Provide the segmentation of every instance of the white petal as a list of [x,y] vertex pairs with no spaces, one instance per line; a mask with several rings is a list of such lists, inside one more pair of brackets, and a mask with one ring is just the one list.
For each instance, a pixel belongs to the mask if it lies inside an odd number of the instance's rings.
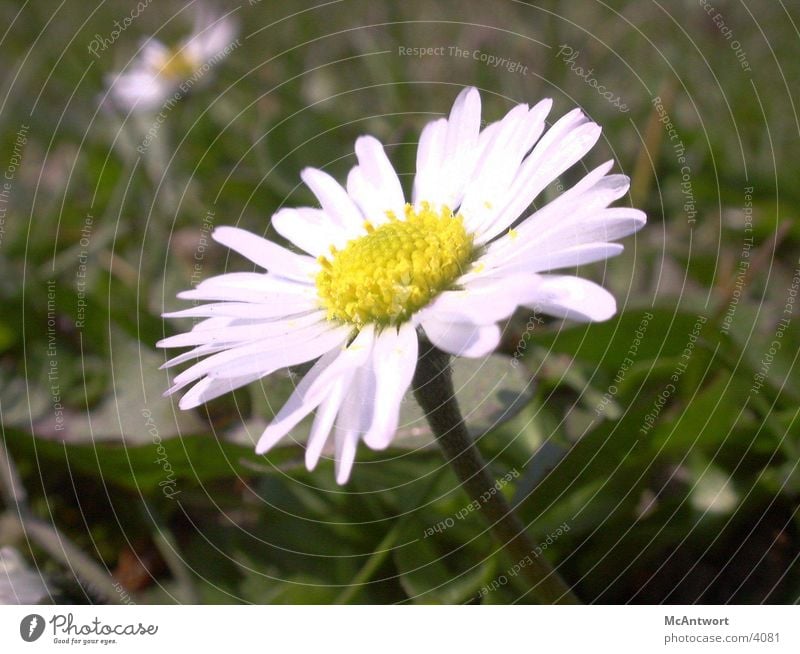
[[141,49],[139,55],[139,62],[144,70],[149,69],[153,71],[157,71],[161,69],[167,61],[170,54],[169,48],[156,39],[150,38],[142,43]]
[[303,207],[304,208],[284,208],[275,213],[272,218],[272,224],[278,233],[298,247],[315,257],[323,255],[329,255],[331,244],[337,248],[342,248],[348,240],[345,233],[323,210]]
[[467,87],[457,97],[449,115],[444,152],[445,159],[454,159],[476,146],[480,129],[481,101],[477,89],[473,87]]
[[452,209],[456,209],[460,203],[476,162],[479,152],[478,142],[480,129],[480,96],[476,88],[470,87],[463,90],[456,99],[446,123],[437,120],[423,130],[421,142],[423,153],[417,157],[417,178],[414,187],[413,203],[429,202],[434,205],[446,205]]
[[187,54],[199,66],[211,59],[225,52],[226,48],[231,45],[235,38],[238,30],[234,21],[227,17],[222,17],[212,24],[199,29],[186,44]]
[[523,272],[534,273],[549,271],[561,268],[574,267],[610,258],[619,255],[624,249],[622,244],[598,242],[600,243],[587,243],[562,249],[556,249],[551,251],[545,247],[540,250],[532,249],[526,255],[515,258],[507,263],[499,265],[493,269],[493,273],[507,274]]
[[[569,229],[581,229],[584,223],[604,218],[603,210],[612,202],[623,196],[629,188],[629,178],[624,175],[609,175],[599,179],[589,188],[579,193],[567,192],[546,205],[523,221],[516,230],[523,238],[530,234],[538,239],[555,232],[562,232]],[[637,212],[638,218],[644,218],[644,214]],[[624,206],[616,209],[626,209]]]
[[339,354],[338,348],[327,352],[316,362],[299,383],[288,400],[281,408],[262,434],[255,448],[256,454],[263,454],[270,449],[306,416],[317,407],[324,398],[324,394],[313,395],[308,393],[309,389],[313,383],[335,360]]
[[211,238],[244,256],[256,264],[279,276],[308,282],[313,279],[319,269],[317,262],[311,257],[296,254],[268,240],[243,229],[225,226],[215,228]]
[[180,334],[163,339],[156,343],[156,347],[183,347],[207,344],[212,345],[252,341],[260,339],[273,338],[279,338],[283,335],[297,329],[307,327],[325,321],[327,314],[323,311],[318,311],[291,319],[267,322],[261,321],[253,321],[246,324],[233,326],[229,325],[219,328],[212,328],[194,329],[190,332]]
[[219,379],[215,379],[208,377],[203,378],[188,390],[181,398],[178,404],[180,409],[185,410],[192,409],[220,396],[257,380],[265,375],[263,373],[257,372],[245,376]]
[[[276,342],[261,350],[215,367],[208,374],[213,377],[222,377],[243,375],[260,370],[266,370],[270,373],[283,368],[287,368],[317,358],[323,353],[344,343],[351,329],[345,327],[327,328],[325,323],[318,323],[308,328],[295,330],[288,335],[284,334],[267,340]],[[316,333],[311,330],[326,330]],[[303,337],[298,335],[303,331]]]
[[[270,297],[271,303],[265,297],[261,302],[239,301],[225,301],[197,306],[182,310],[161,314],[166,318],[209,317],[223,317],[259,319],[282,318],[299,315],[317,309],[317,303],[314,299],[295,296],[277,294]],[[246,300],[252,299],[242,290],[240,300]],[[194,295],[195,299],[210,299],[205,293],[202,297]],[[226,294],[222,299],[229,300],[230,296]],[[180,297],[187,297],[184,293]],[[193,299],[191,296],[185,299]]]
[[133,71],[122,73],[109,80],[110,90],[116,104],[122,108],[128,110],[151,111],[161,106],[172,92],[172,85],[161,77],[149,71]]
[[338,381],[334,382],[330,391],[317,410],[306,446],[305,459],[306,466],[309,471],[313,470],[316,466],[329,436],[335,420],[340,408],[346,391],[352,378],[352,372],[343,375]]
[[505,229],[514,222],[544,188],[583,157],[596,142],[600,134],[600,126],[588,121],[580,110],[574,110],[560,119],[544,135],[521,165],[508,192],[509,201],[493,220],[484,225],[484,238],[489,238]]
[[485,325],[491,324],[507,318],[520,306],[538,297],[537,288],[540,282],[539,276],[526,274],[503,274],[495,277],[483,276],[475,278],[463,283],[463,289],[441,293],[427,309],[420,313],[422,319],[429,315],[441,322],[461,322]]
[[[535,251],[564,249],[593,242],[612,241],[629,235],[639,230],[646,222],[646,215],[639,210],[623,207],[602,210],[577,221],[566,219],[544,232],[537,234],[531,230],[517,231],[521,238],[516,239],[516,248],[513,244],[500,256],[506,260],[510,252]],[[490,254],[495,243],[489,246]]]
[[201,281],[195,288],[201,290],[236,288],[244,288],[258,292],[279,292],[299,288],[297,283],[262,272],[228,272],[210,277]]
[[374,331],[371,325],[362,329],[350,345],[343,349],[337,348],[328,352],[305,376],[285,405],[265,431],[257,446],[257,453],[262,453],[273,446],[276,442],[323,401],[342,379],[349,379],[353,372],[367,360],[372,350]]
[[316,379],[308,392],[315,394],[323,393],[325,388],[331,385],[334,381],[345,373],[353,371],[368,362],[371,355],[375,338],[373,325],[367,325],[360,331],[356,337],[345,349],[341,351],[335,362]]
[[[229,345],[210,346],[206,345],[202,345],[175,357],[162,364],[159,369],[164,369],[172,367],[188,361],[198,361],[201,357],[229,349]],[[165,395],[171,394],[168,391]]]
[[609,319],[616,313],[616,301],[610,293],[598,285],[588,280],[571,276],[541,275],[542,282],[539,288],[540,296],[537,300],[526,305],[531,308],[557,317],[580,321],[601,321]]
[[390,220],[386,212],[390,211],[396,216],[403,216],[403,211],[398,206],[388,207],[385,198],[367,180],[362,167],[356,166],[350,170],[347,179],[347,192],[353,198],[368,221],[376,227]]
[[481,133],[481,140],[486,133],[491,133],[491,139],[482,150],[470,183],[467,188],[460,210],[469,231],[483,231],[478,228],[490,220],[509,202],[509,190],[523,158],[543,132],[545,124],[545,119],[552,105],[552,100],[544,100],[528,111],[527,105],[519,105],[508,112],[499,124],[494,124]]
[[423,129],[419,140],[416,161],[416,171],[412,198],[415,205],[423,200],[439,205],[444,199],[439,194],[441,190],[440,177],[447,131],[447,118],[441,118],[427,124]]
[[422,321],[422,326],[430,341],[438,348],[453,355],[474,358],[485,356],[496,348],[500,341],[501,331],[496,324],[480,325],[458,322],[443,322],[432,317],[428,317]]
[[477,89],[471,87],[463,90],[455,101],[448,120],[444,151],[444,160],[441,180],[443,187],[446,191],[444,203],[452,209],[460,205],[476,163],[478,152],[477,147],[480,129],[481,101]]
[[318,199],[323,211],[344,230],[346,234],[355,234],[362,230],[364,218],[356,205],[344,189],[333,177],[321,170],[309,167],[301,171],[301,178]]
[[[348,193],[359,206],[364,216],[371,221],[375,220],[375,216],[383,216],[388,211],[393,212],[398,218],[402,216],[405,200],[399,179],[380,142],[372,136],[362,136],[356,140],[355,150],[359,165],[353,170],[348,178]],[[380,206],[375,206],[377,199]]]
[[361,436],[367,429],[372,420],[374,408],[374,396],[375,380],[371,365],[364,365],[354,371],[351,387],[346,393],[334,427],[335,441],[335,462],[336,482],[341,485],[345,484],[349,478],[355,458],[358,442]]
[[409,323],[404,323],[397,332],[394,327],[385,329],[376,339],[373,356],[376,381],[373,420],[363,440],[371,448],[376,450],[385,449],[393,438],[398,425],[400,405],[404,395],[411,384],[417,362],[418,340],[415,327]]
[[309,286],[297,286],[298,291],[284,292],[261,292],[239,287],[232,286],[227,288],[219,287],[213,289],[199,288],[179,292],[176,297],[180,299],[190,300],[244,302],[256,305],[279,303],[297,304],[306,306],[310,306],[314,297]]
[[623,175],[610,175],[600,179],[590,188],[580,193],[572,193],[572,189],[527,218],[516,228],[516,235],[506,234],[489,245],[485,260],[489,267],[510,263],[514,259],[535,255],[543,251],[564,249],[594,241],[611,240],[623,237],[640,229],[646,222],[646,216],[639,210],[626,207],[605,208],[607,204],[624,195],[628,188],[628,178]]
[[259,371],[269,372],[314,359],[346,339],[349,332],[346,328],[328,328],[324,325],[313,325],[307,328],[293,331],[280,337],[233,347],[212,355],[184,371],[174,378],[174,386],[167,392],[170,394],[205,375],[216,377],[235,377]]

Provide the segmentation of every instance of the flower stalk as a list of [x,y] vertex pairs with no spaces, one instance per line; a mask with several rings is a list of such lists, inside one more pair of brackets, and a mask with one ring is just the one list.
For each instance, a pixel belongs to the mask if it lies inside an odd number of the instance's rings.
[[[417,365],[412,386],[416,398],[426,415],[427,420],[446,458],[453,468],[469,498],[474,501],[486,496],[485,491],[494,485],[486,464],[468,432],[455,397],[450,366],[450,355],[421,340]],[[579,604],[579,600],[548,562],[541,557],[535,556],[536,546],[525,531],[525,526],[501,493],[494,493],[481,505],[494,537],[514,562],[526,561],[531,563],[521,568],[520,573],[530,583],[532,596],[541,604]]]

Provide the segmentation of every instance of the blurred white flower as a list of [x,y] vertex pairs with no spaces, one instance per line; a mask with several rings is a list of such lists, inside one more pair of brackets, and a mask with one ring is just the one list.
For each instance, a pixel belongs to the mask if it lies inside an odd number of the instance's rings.
[[23,604],[36,604],[50,596],[41,575],[29,569],[24,559],[16,549],[7,546],[0,548],[0,605]]
[[520,220],[537,195],[590,150],[602,131],[576,108],[544,131],[552,100],[514,107],[504,118],[480,130],[480,96],[475,88],[467,88],[457,98],[449,116],[429,123],[420,136],[411,204],[406,204],[398,175],[375,137],[363,136],[354,144],[358,164],[350,171],[345,189],[321,169],[306,168],[300,175],[317,198],[322,208],[280,209],[271,220],[276,230],[306,254],[299,254],[242,229],[220,226],[212,237],[265,269],[266,273],[232,272],[208,279],[178,297],[211,302],[164,316],[205,318],[190,332],[160,340],[159,347],[195,347],[164,364],[169,367],[206,356],[176,377],[168,395],[194,383],[178,404],[185,410],[286,367],[318,359],[258,441],[256,452],[265,453],[310,413],[316,412],[306,450],[306,466],[313,470],[333,430],[337,482],[347,482],[360,439],[373,449],[387,448],[396,432],[400,403],[411,383],[417,361],[419,330],[439,349],[458,356],[481,357],[495,349],[502,335],[498,324],[522,305],[558,317],[587,321],[606,320],[616,312],[615,298],[597,284],[581,278],[548,271],[602,260],[620,253],[624,247],[612,241],[635,232],[646,223],[642,211],[607,206],[627,193],[629,178],[608,173],[612,160],[598,167],[562,195]]
[[203,10],[197,12],[193,33],[174,48],[169,48],[154,38],[147,39],[136,59],[123,71],[108,78],[111,97],[116,105],[125,110],[150,111],[158,108],[176,93],[187,90],[196,84],[205,81],[208,71],[228,54],[233,47],[238,31],[235,21],[229,17],[213,17]]

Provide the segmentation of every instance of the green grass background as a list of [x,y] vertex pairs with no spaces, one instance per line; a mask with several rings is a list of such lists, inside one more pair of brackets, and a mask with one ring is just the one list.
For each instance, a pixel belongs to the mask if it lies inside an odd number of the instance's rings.
[[[239,22],[241,45],[163,119],[144,157],[136,151],[154,119],[126,116],[103,103],[106,76],[125,66],[148,34],[172,44],[187,34],[192,7],[180,2],[155,1],[97,58],[87,48],[96,34],[106,38],[137,5],[133,2],[35,2],[0,4],[0,34],[5,65],[0,81],[0,174],[11,172],[0,234],[0,398],[3,438],[21,473],[31,508],[121,581],[139,602],[270,603],[503,603],[532,601],[523,581],[506,573],[514,565],[489,535],[479,510],[457,519],[468,502],[416,416],[388,454],[361,450],[350,484],[336,487],[329,460],[312,474],[302,468],[302,446],[288,442],[265,458],[253,455],[251,443],[291,390],[294,377],[282,373],[187,414],[159,395],[170,384],[154,341],[187,326],[158,316],[182,305],[173,297],[197,278],[248,267],[241,259],[204,242],[209,225],[236,225],[274,237],[269,218],[279,207],[313,202],[298,178],[303,166],[323,167],[342,181],[354,160],[352,142],[365,132],[381,138],[409,190],[418,135],[425,122],[444,113],[465,84],[480,87],[486,121],[496,120],[515,104],[553,97],[551,121],[577,105],[604,127],[601,141],[584,160],[558,180],[564,187],[609,157],[634,181],[627,203],[647,211],[649,223],[614,260],[573,271],[601,282],[619,299],[619,315],[607,323],[587,326],[518,314],[507,327],[501,352],[477,368],[464,369],[460,400],[496,479],[518,473],[502,490],[513,500],[546,555],[586,602],[795,602],[800,598],[798,508],[800,303],[789,303],[800,262],[797,167],[798,10],[792,3],[721,0],[666,2],[368,1],[216,3]],[[56,602],[108,601],[22,535],[6,502],[0,544],[15,544],[46,576]],[[683,164],[653,105],[658,96],[686,152]],[[678,368],[681,376],[646,434],[639,430]],[[165,449],[176,494],[166,498],[159,444]],[[620,376],[637,328],[650,316],[639,350]],[[514,72],[481,62],[477,51],[519,63]],[[599,95],[592,78],[626,104],[626,113]],[[403,56],[410,47],[444,48],[445,55]],[[699,317],[703,324],[690,357],[681,359]],[[57,422],[52,383],[56,384],[64,422]],[[554,184],[537,203],[559,192]]]

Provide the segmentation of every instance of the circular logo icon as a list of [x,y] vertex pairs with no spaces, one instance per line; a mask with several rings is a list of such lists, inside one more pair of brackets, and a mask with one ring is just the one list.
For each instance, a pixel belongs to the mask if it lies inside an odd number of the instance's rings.
[[27,642],[32,642],[37,640],[43,634],[45,626],[45,622],[43,617],[37,614],[31,614],[24,617],[20,624],[20,634],[23,640]]

